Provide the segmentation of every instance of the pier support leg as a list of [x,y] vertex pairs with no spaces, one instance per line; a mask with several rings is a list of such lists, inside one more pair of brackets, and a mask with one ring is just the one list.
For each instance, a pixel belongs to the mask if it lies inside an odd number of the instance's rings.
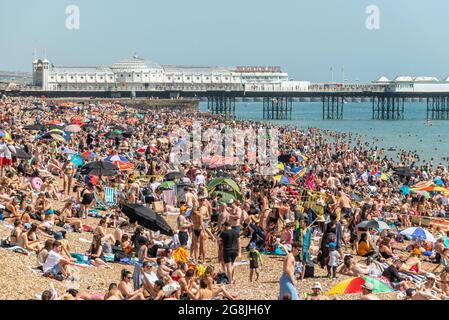
[[382,96],[373,97],[372,106],[372,118],[378,120],[404,120],[404,103],[405,99],[402,97]]
[[219,115],[223,115],[226,119],[234,119],[235,117],[235,97],[221,96],[209,96],[208,99],[208,111],[212,113],[213,114]]
[[288,97],[263,97],[263,120],[291,120],[292,116],[292,98]]
[[427,97],[427,119],[436,120],[449,120],[449,97],[447,96],[436,96],[434,97]]
[[333,96],[323,96],[322,100],[323,106],[323,120],[339,120],[343,119],[343,115],[344,97],[342,96],[337,96],[331,95]]

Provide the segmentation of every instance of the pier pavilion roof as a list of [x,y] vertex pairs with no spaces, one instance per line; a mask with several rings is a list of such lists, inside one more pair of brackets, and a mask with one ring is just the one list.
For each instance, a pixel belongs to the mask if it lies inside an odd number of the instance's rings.
[[231,69],[225,68],[226,67],[209,66],[205,66],[173,65],[163,65],[163,68],[165,72],[170,73],[218,73],[222,74],[227,73],[232,73]]
[[157,71],[161,71],[164,69],[160,65],[152,61],[139,58],[135,56],[130,59],[123,60],[112,65],[111,68],[114,72],[142,72]]

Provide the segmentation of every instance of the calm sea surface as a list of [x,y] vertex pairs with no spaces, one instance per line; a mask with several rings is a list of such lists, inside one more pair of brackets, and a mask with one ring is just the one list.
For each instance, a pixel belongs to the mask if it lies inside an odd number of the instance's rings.
[[[433,120],[431,127],[426,126],[426,103],[406,103],[405,108],[405,120],[390,121],[372,120],[372,103],[348,103],[344,105],[344,120],[322,120],[322,103],[314,103],[301,102],[293,104],[292,121],[273,121],[273,123],[295,125],[301,128],[314,127],[343,132],[351,132],[361,134],[364,141],[385,149],[392,148],[417,151],[423,159],[429,160],[434,157],[434,165],[441,163],[447,165],[447,160],[442,161],[442,157],[449,157],[449,120]],[[261,102],[242,102],[236,104],[236,115],[238,119],[257,120],[262,120],[263,112],[263,106]],[[201,103],[199,108],[203,111],[207,111],[207,103]],[[388,156],[395,157],[398,152],[387,152]]]

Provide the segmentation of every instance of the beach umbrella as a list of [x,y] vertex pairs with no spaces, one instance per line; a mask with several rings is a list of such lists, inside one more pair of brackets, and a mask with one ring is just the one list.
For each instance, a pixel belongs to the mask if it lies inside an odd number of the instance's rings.
[[137,149],[136,151],[140,153],[145,153],[148,147],[149,147],[151,152],[154,153],[156,153],[158,151],[155,147],[150,145],[151,146],[143,146]]
[[398,167],[393,169],[394,173],[394,174],[405,177],[411,177],[415,175],[415,171],[408,167]]
[[117,130],[123,132],[127,129],[126,128],[122,126],[118,125],[116,125],[112,127],[111,130],[112,131]]
[[68,132],[76,133],[81,131],[82,130],[80,125],[74,124],[67,126],[64,130]]
[[124,132],[121,130],[116,129],[111,132],[118,135],[120,135]]
[[410,187],[405,185],[404,185],[400,187],[400,191],[401,191],[403,195],[407,195],[410,191]]
[[105,134],[105,137],[109,139],[116,140],[114,139],[119,139],[119,140],[123,139],[123,136],[112,132],[108,132],[110,133]]
[[82,155],[79,155],[83,158],[88,158],[92,159],[97,157],[97,154],[95,152],[91,151],[86,151],[80,154]]
[[84,165],[84,160],[81,158],[79,154],[72,156],[70,159],[71,162],[73,163],[75,167],[80,167]]
[[123,204],[121,207],[122,212],[129,218],[131,224],[137,222],[141,226],[148,229],[156,232],[158,231],[162,234],[169,236],[173,236],[173,231],[165,219],[160,215],[151,209],[141,205],[137,204]]
[[16,152],[12,154],[15,157],[21,159],[31,159],[32,157],[31,155],[26,152],[22,149],[18,147],[15,147],[15,150]]
[[129,162],[117,161],[112,161],[112,162],[115,166],[119,168],[120,171],[125,171],[134,169],[134,165],[133,164]]
[[387,230],[391,229],[385,222],[376,220],[367,220],[363,221],[356,226],[359,228],[367,229],[370,228],[374,228],[378,230]]
[[50,134],[50,136],[53,140],[57,141],[64,142],[66,141],[64,137],[58,134],[54,133],[55,134]]
[[24,130],[31,131],[40,131],[46,128],[44,127],[46,126],[44,126],[40,124],[34,124],[32,125],[28,125],[23,127]]
[[432,234],[428,231],[420,227],[410,227],[400,232],[400,234],[410,236],[414,238],[418,238],[422,240],[433,242],[436,242],[436,240]]
[[47,122],[49,125],[59,125],[63,123],[59,120],[51,120]]
[[159,186],[159,188],[164,189],[172,189],[175,185],[176,187],[176,183],[173,181],[166,181],[162,182]]
[[362,276],[360,277],[354,277],[344,280],[337,284],[328,291],[327,295],[336,295],[353,294],[362,293],[363,288],[361,287],[367,283],[371,283],[374,286],[373,293],[385,293],[394,291],[388,279],[383,277],[379,278],[375,278],[367,276]]
[[69,154],[69,155],[78,153],[76,151],[66,147],[65,146],[62,150],[62,153]]
[[57,134],[64,135],[64,131],[59,129],[53,129],[49,130],[49,133],[51,134],[55,133],[53,134]]
[[281,184],[296,184],[293,180],[293,179],[288,177],[284,175],[277,175],[279,176],[275,176],[276,181],[280,183]]
[[83,118],[80,116],[74,116],[70,119],[71,123],[79,122],[82,122]]
[[86,175],[92,174],[98,176],[112,176],[116,175],[119,171],[118,167],[113,164],[113,163],[105,161],[94,161],[96,162],[91,162],[85,165],[81,168],[81,174]]
[[131,138],[133,134],[130,132],[123,132],[122,136],[126,138]]
[[94,186],[98,184],[99,180],[99,177],[91,174],[85,177],[85,183],[87,184],[91,183],[90,184],[94,185]]
[[170,172],[165,175],[164,178],[165,181],[174,181],[174,180],[182,178],[184,176],[181,172],[173,171],[174,172]]
[[419,194],[417,195],[422,196],[427,199],[430,199],[430,195],[429,192],[425,191],[416,191],[412,189],[411,191],[414,193]]
[[290,162],[291,154],[284,154],[279,156],[278,157],[278,162],[284,163],[288,163]]
[[126,157],[122,155],[114,155],[112,156],[107,157],[103,160],[106,161],[112,162],[116,161],[125,162],[129,162],[129,159]]

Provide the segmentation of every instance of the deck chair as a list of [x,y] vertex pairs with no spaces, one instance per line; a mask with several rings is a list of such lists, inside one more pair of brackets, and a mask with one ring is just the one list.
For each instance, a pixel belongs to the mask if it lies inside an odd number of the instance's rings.
[[116,189],[110,187],[106,187],[104,188],[105,198],[105,202],[106,206],[111,207],[115,207],[117,206],[117,202]]
[[107,206],[99,196],[96,192],[94,194],[96,202],[95,206],[93,208],[97,210],[105,211],[107,210]]
[[419,216],[412,216],[411,219],[411,224],[414,225],[420,225],[421,223],[421,217]]
[[443,256],[441,256],[441,260],[439,264],[432,270],[432,273],[436,273],[436,271],[441,265],[443,268],[443,270],[441,271],[448,270],[449,272],[449,262],[447,258]]

